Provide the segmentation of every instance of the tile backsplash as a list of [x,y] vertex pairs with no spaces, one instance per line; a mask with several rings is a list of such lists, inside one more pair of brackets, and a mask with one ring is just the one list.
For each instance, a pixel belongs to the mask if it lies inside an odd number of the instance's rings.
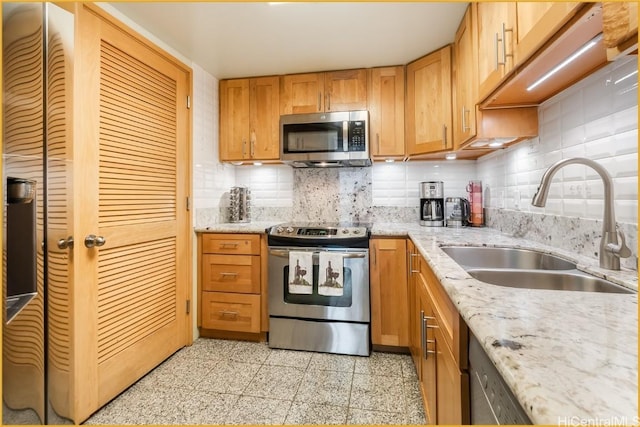
[[214,222],[226,222],[225,206],[230,186],[246,184],[252,191],[252,220],[297,221],[347,221],[354,220],[389,222],[418,220],[418,184],[423,181],[444,181],[445,196],[465,197],[468,180],[479,179],[483,181],[487,225],[534,240],[541,241],[589,256],[596,256],[604,206],[601,179],[590,169],[577,164],[564,168],[554,178],[546,208],[536,208],[529,204],[544,171],[557,160],[570,157],[587,157],[602,163],[614,178],[615,208],[618,222],[626,234],[635,256],[622,262],[625,267],[637,269],[637,118],[637,65],[634,57],[612,63],[539,106],[539,136],[474,161],[418,161],[387,163],[376,163],[369,168],[323,169],[294,169],[285,165],[235,166],[220,163],[218,159],[218,81],[194,64],[194,199],[196,228]]

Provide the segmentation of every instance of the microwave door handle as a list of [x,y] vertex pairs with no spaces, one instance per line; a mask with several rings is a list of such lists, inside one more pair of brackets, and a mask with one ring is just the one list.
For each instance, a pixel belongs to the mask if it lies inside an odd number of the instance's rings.
[[349,146],[348,148],[349,141],[349,137],[348,133],[349,129],[349,121],[345,120],[344,122],[343,120],[343,139],[342,137],[343,145],[343,150],[344,152],[348,152]]

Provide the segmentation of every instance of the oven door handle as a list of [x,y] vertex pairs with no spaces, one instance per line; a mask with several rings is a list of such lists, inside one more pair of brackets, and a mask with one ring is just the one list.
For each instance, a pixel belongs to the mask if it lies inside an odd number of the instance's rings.
[[[285,258],[288,258],[290,252],[289,250],[275,249],[269,249],[269,254],[272,255]],[[356,253],[340,253],[343,258],[366,258],[366,252],[358,252]],[[318,256],[321,251],[314,251],[312,256]]]

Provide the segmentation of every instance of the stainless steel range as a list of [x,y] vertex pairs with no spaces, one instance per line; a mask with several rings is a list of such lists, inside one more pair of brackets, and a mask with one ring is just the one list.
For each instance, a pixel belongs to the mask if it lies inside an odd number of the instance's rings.
[[370,230],[368,226],[359,224],[282,224],[268,229],[269,258],[269,347],[368,356],[370,352],[369,242]]

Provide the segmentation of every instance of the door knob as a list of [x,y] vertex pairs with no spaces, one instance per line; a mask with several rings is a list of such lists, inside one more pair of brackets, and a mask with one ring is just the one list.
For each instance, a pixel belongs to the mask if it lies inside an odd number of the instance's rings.
[[106,243],[106,239],[102,236],[96,236],[91,234],[86,237],[85,236],[84,243],[87,248],[92,248],[95,246],[99,247],[104,245]]
[[58,249],[63,249],[73,248],[74,242],[73,238],[74,237],[70,236],[66,239],[62,239],[58,240],[57,245]]

